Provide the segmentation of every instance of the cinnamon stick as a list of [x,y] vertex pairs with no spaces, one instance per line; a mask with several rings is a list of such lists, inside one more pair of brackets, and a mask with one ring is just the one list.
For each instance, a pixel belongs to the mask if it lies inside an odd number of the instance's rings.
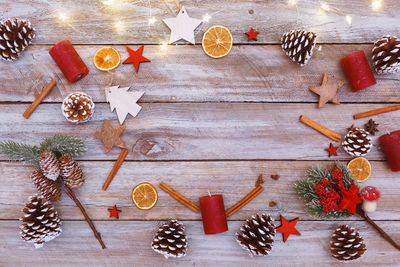
[[63,179],[59,179],[60,182],[63,186],[64,190],[68,196],[72,199],[81,211],[94,234],[94,235],[99,242],[103,249],[107,248],[106,247],[102,240],[101,235],[96,229],[93,223],[87,213],[85,209],[77,198],[75,194],[69,186],[64,183]]
[[28,119],[33,112],[42,101],[48,94],[54,86],[57,83],[53,80],[51,80],[38,96],[36,98],[26,110],[23,114],[22,116],[26,119]]
[[307,117],[302,115],[301,115],[299,119],[300,121],[301,122],[309,126],[315,130],[326,136],[331,139],[337,142],[340,141],[341,137],[341,135],[313,121]]
[[380,114],[393,111],[400,110],[400,105],[393,105],[395,106],[391,106],[383,108],[373,110],[366,112],[356,114],[352,117],[356,120],[358,119],[367,117],[372,116],[379,114]]
[[238,211],[246,205],[263,191],[264,189],[260,184],[259,186],[255,188],[248,194],[234,205],[226,211],[226,216],[229,217],[236,213]]
[[159,188],[163,190],[180,203],[182,204],[196,213],[200,211],[200,208],[195,204],[179,193],[174,190],[163,182],[161,182],[159,186]]
[[119,156],[113,167],[102,188],[103,191],[106,191],[109,185],[114,178],[117,173],[119,169],[123,163],[128,153],[128,149],[124,148],[121,151]]

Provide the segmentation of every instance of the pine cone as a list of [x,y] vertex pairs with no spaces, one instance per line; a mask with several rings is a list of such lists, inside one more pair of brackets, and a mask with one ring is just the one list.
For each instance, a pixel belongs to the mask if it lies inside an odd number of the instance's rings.
[[29,21],[14,19],[8,19],[8,20],[0,22],[0,55],[3,60],[12,61],[16,60],[19,56],[22,51],[30,44],[32,40],[35,36],[34,31]]
[[60,164],[60,174],[66,185],[67,185],[71,188],[75,188],[79,189],[84,184],[85,180],[82,169],[80,167],[78,163],[69,156],[65,155],[59,158]]
[[357,128],[353,128],[355,129],[350,129],[346,136],[344,138],[342,145],[345,151],[352,156],[356,156],[357,157],[366,155],[371,150],[372,146],[371,139],[369,136],[368,132],[367,132],[363,129]]
[[62,106],[62,111],[67,120],[74,123],[81,123],[86,122],[92,117],[94,110],[95,105],[93,102],[91,97],[85,93],[81,92],[77,92],[69,95],[64,99]]
[[317,36],[314,32],[299,31],[295,31],[293,30],[284,34],[281,40],[281,44],[282,48],[289,57],[295,62],[303,66],[307,64],[311,57],[313,53],[314,48],[316,44],[316,40]]
[[42,173],[40,170],[36,170],[31,174],[31,178],[34,184],[40,193],[46,198],[51,201],[59,201],[61,196],[61,188],[57,182],[52,180],[47,179]]
[[152,249],[156,252],[162,254],[165,258],[172,257],[178,258],[186,255],[187,243],[186,236],[184,232],[183,224],[180,223],[176,220],[171,220],[167,223],[166,223],[160,227],[155,236],[152,243]]
[[48,202],[43,196],[37,194],[31,197],[29,202],[25,204],[25,208],[23,209],[24,215],[20,220],[24,223],[20,226],[21,231],[20,233],[23,240],[29,243],[33,243],[36,248],[42,247],[44,242],[50,241],[60,235],[62,231],[61,226],[60,228],[61,223],[58,214],[53,205]]
[[400,40],[393,36],[385,36],[375,42],[372,52],[372,57],[374,64],[375,69],[377,74],[395,73],[400,71]]
[[262,214],[256,214],[246,221],[242,226],[239,232],[236,233],[237,241],[243,249],[247,250],[251,256],[264,256],[268,255],[271,250],[273,246],[274,239],[275,233],[275,226],[273,220],[270,215]]
[[366,246],[363,242],[363,238],[360,237],[358,232],[346,225],[342,225],[336,229],[332,236],[332,240],[330,243],[330,249],[333,257],[339,260],[348,261],[356,259],[363,255],[366,250]]
[[51,180],[56,181],[57,179],[60,174],[60,164],[56,156],[52,151],[46,150],[41,153],[39,161],[40,165],[40,167],[45,177]]

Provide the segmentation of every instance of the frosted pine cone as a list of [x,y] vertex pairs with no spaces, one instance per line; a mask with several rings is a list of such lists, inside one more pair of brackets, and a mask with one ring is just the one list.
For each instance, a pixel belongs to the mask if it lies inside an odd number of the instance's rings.
[[166,223],[160,227],[155,236],[152,243],[152,249],[156,252],[162,254],[165,258],[172,257],[178,258],[186,255],[187,243],[186,236],[184,230],[183,224],[180,223],[176,220],[171,220],[167,223]]
[[347,261],[354,260],[358,258],[364,254],[366,250],[366,246],[363,242],[363,238],[360,237],[358,232],[346,225],[343,225],[336,229],[332,236],[332,240],[330,243],[330,249],[333,257],[339,260],[343,261]]
[[357,128],[351,128],[344,138],[342,145],[344,149],[349,155],[358,157],[366,155],[370,151],[372,147],[371,138],[369,137],[369,133],[363,129]]
[[8,20],[0,22],[0,55],[3,60],[12,61],[16,60],[19,56],[22,51],[29,45],[34,37],[35,37],[34,28],[32,28],[29,21],[14,19],[8,19]]
[[372,52],[372,57],[375,70],[377,74],[395,73],[400,71],[400,40],[393,36],[385,36],[375,42]]
[[75,188],[79,189],[84,184],[85,180],[82,169],[80,167],[78,163],[69,156],[64,155],[59,158],[61,170],[60,169],[60,174],[66,185],[67,185],[71,188]]
[[36,170],[31,174],[31,178],[34,184],[38,190],[43,196],[49,200],[54,201],[59,201],[61,196],[61,188],[57,182],[46,178],[42,173],[40,170]]
[[242,226],[239,232],[236,233],[237,241],[243,249],[247,250],[251,256],[265,256],[269,254],[273,246],[274,239],[275,233],[275,226],[273,220],[270,215],[262,214],[256,214],[246,221]]
[[287,55],[295,62],[303,66],[307,64],[311,57],[316,44],[317,35],[312,32],[300,31],[296,31],[292,30],[292,31],[286,33],[282,36],[281,43],[282,48]]
[[56,181],[60,174],[60,164],[56,156],[52,151],[46,150],[41,153],[39,161],[40,165],[40,167],[45,177],[51,180]]
[[62,106],[62,111],[67,120],[74,123],[83,123],[88,121],[92,116],[94,111],[95,105],[90,96],[85,93],[81,92],[77,92],[69,95],[64,99]]
[[50,241],[60,235],[62,231],[61,224],[58,214],[53,205],[40,195],[36,194],[35,196],[31,197],[29,202],[25,204],[24,212],[24,216],[20,220],[22,221],[22,225],[20,226],[21,232],[20,231],[21,236],[24,241],[30,243],[34,243],[35,248],[39,248],[43,246],[43,243]]

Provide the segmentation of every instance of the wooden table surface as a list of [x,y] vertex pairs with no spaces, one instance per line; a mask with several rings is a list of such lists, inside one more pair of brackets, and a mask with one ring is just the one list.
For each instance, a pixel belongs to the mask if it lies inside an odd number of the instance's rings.
[[[37,38],[15,63],[0,61],[0,141],[11,139],[34,144],[56,133],[75,135],[88,141],[88,152],[78,159],[86,174],[86,183],[77,194],[101,233],[108,249],[102,250],[77,207],[64,195],[61,202],[55,204],[63,222],[63,234],[39,250],[20,240],[18,225],[24,203],[36,191],[29,178],[32,168],[0,157],[0,266],[240,266],[290,265],[306,266],[341,265],[329,253],[330,236],[337,226],[344,223],[356,228],[364,238],[368,249],[364,256],[350,264],[367,266],[400,265],[400,253],[379,236],[365,221],[355,216],[344,221],[315,219],[305,213],[304,204],[292,191],[294,181],[304,177],[304,173],[311,164],[327,165],[330,160],[324,148],[329,146],[330,140],[298,122],[299,115],[303,114],[341,134],[352,124],[363,126],[367,119],[353,121],[352,114],[400,103],[400,74],[376,76],[378,84],[359,93],[352,93],[338,60],[350,52],[362,49],[370,59],[373,42],[384,34],[400,35],[400,3],[396,0],[384,0],[379,10],[373,10],[371,1],[325,0],[333,12],[321,12],[319,0],[299,0],[296,7],[280,0],[256,1],[249,0],[141,1],[114,0],[114,5],[105,5],[105,1],[41,0],[0,0],[1,19],[16,17],[29,19],[36,29]],[[230,207],[251,190],[259,173],[266,177],[265,192],[229,219],[229,232],[212,236],[204,236],[200,216],[187,209],[160,190],[158,204],[150,211],[139,211],[131,202],[131,190],[136,184],[147,181],[157,185],[163,180],[195,202],[209,190],[214,193],[223,193],[226,207]],[[105,155],[100,142],[93,137],[94,132],[100,129],[105,118],[117,125],[117,118],[105,101],[104,88],[110,84],[130,87],[146,92],[139,103],[144,107],[136,118],[128,118],[123,138],[132,150],[107,191],[102,191],[101,187],[119,153],[118,148]],[[281,233],[277,234],[272,253],[266,257],[250,257],[236,243],[234,235],[245,219],[258,212],[269,213],[278,221],[280,213],[288,219],[300,218],[297,227],[302,236],[292,236],[283,244]],[[373,151],[367,155],[373,169],[372,177],[363,184],[377,186],[382,194],[378,210],[370,216],[395,239],[400,241],[400,176],[390,171],[375,136]],[[159,225],[168,218],[176,218],[184,222],[189,243],[187,257],[167,260],[151,250],[150,243]],[[318,45],[309,64],[302,68],[290,61],[280,48],[279,41],[282,33],[295,28],[304,28],[318,33]],[[185,5],[190,17],[201,18],[207,13],[212,17],[196,30],[196,45],[170,45],[163,51],[159,44],[169,38],[170,31],[162,22],[162,18],[173,17],[179,9],[178,5]],[[69,84],[48,54],[51,45],[65,39],[70,39],[90,70],[89,76],[74,84]],[[139,73],[135,73],[132,65],[123,65],[110,73],[97,71],[91,62],[95,51],[106,44],[115,47],[123,59],[127,58],[126,45],[134,49],[145,43],[144,54],[152,62],[141,65]],[[75,91],[84,91],[93,97],[96,103],[94,117],[86,124],[74,125],[66,121],[59,108],[65,95]],[[227,57],[217,60],[206,57],[200,45],[202,34],[211,24],[223,24],[232,30],[235,45]],[[307,89],[320,83],[324,71],[346,82],[339,94],[342,105],[327,104],[323,109],[316,109],[317,96]],[[57,86],[27,121],[21,115],[51,78],[56,80]],[[399,129],[400,121],[398,111],[374,117],[380,125],[380,134]],[[109,217],[108,211],[115,203],[122,210],[119,221]],[[260,32],[257,42],[248,42],[245,34],[251,27]],[[346,162],[351,158],[341,149],[336,159]],[[268,177],[273,173],[282,177],[277,182]],[[345,19],[346,15],[353,17],[351,26]],[[150,26],[148,21],[152,16],[157,20]],[[275,201],[277,206],[269,208],[269,201]]]

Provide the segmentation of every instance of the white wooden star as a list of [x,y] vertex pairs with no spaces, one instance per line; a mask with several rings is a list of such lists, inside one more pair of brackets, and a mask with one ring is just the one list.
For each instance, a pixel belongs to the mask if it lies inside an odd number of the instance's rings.
[[175,18],[169,18],[163,20],[166,25],[171,29],[171,33],[169,43],[170,44],[182,39],[187,41],[191,43],[191,44],[195,44],[194,31],[201,23],[203,21],[189,17],[186,11],[185,7],[182,7],[178,14]]

